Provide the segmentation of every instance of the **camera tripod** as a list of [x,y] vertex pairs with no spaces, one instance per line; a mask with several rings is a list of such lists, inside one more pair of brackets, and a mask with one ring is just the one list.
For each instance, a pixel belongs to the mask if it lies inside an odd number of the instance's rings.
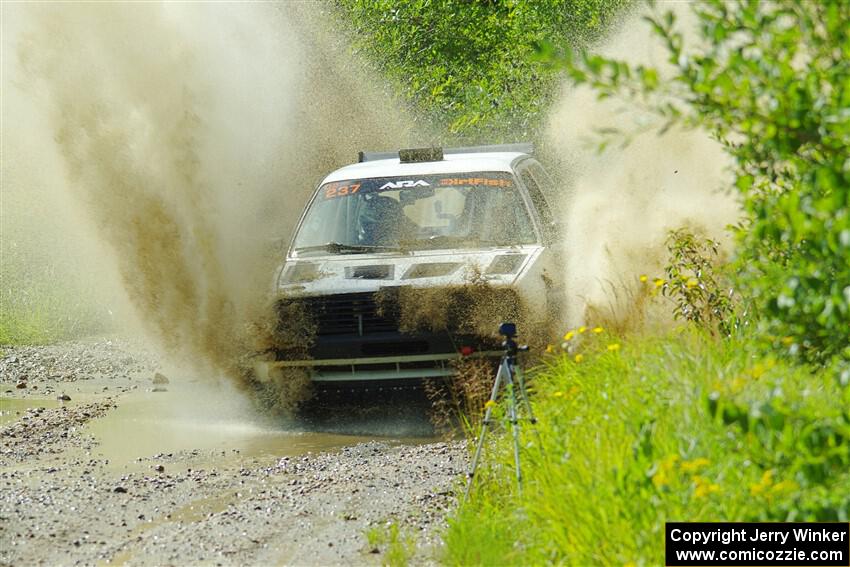
[[504,350],[495,378],[490,398],[487,402],[480,435],[470,468],[467,474],[467,482],[464,496],[464,500],[468,498],[476,471],[478,467],[486,435],[491,422],[491,414],[499,396],[501,386],[504,381],[508,396],[508,411],[507,416],[512,428],[515,471],[518,488],[522,490],[522,477],[520,461],[519,422],[519,406],[521,402],[524,407],[530,424],[535,424],[536,420],[529,402],[521,369],[516,364],[516,358],[519,351],[528,351],[528,346],[519,346],[515,339],[516,335],[516,326],[512,323],[502,323],[499,328],[499,333],[505,337],[502,346]]

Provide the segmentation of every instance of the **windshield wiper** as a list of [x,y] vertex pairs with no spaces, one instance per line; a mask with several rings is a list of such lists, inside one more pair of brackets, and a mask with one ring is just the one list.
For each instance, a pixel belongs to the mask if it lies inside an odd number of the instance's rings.
[[301,247],[294,249],[295,253],[317,251],[326,251],[335,254],[354,254],[381,251],[396,251],[401,248],[391,246],[363,245],[352,245],[332,241],[325,244]]

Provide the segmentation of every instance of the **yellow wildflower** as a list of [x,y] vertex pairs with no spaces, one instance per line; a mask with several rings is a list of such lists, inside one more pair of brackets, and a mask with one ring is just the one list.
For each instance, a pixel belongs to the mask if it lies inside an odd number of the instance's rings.
[[583,334],[585,331],[586,333],[587,327],[586,326],[580,326],[578,329],[578,333],[581,334]]
[[710,464],[710,462],[708,459],[700,457],[690,461],[683,461],[680,466],[681,470],[687,473],[692,473],[696,472]]
[[640,275],[639,280],[642,283],[646,283],[648,280],[648,276],[646,275]]
[[731,382],[729,390],[732,393],[737,393],[741,391],[744,387],[746,385],[746,381],[741,377],[735,377]]
[[686,285],[687,289],[692,289],[698,286],[699,284],[698,280],[695,278],[692,278],[688,279],[685,285]]
[[583,361],[584,357],[584,355],[580,353],[574,356],[574,361],[577,363],[579,363]]
[[601,333],[605,330],[601,327],[596,327],[592,329],[592,333],[599,334]]
[[608,345],[607,346],[607,350],[612,352],[617,351],[621,348],[619,343],[613,343]]
[[553,353],[555,349],[554,345],[548,344],[545,349],[546,353]]
[[797,484],[793,481],[789,480],[783,480],[773,485],[770,489],[770,493],[775,494],[791,492],[799,488]]
[[671,478],[671,474],[674,470],[675,464],[679,459],[678,455],[673,454],[666,457],[660,462],[658,464],[657,469],[652,478],[652,482],[657,489],[670,483]]
[[753,496],[757,496],[763,494],[770,488],[773,483],[772,480],[773,474],[773,470],[768,470],[763,473],[761,480],[758,483],[750,485],[750,492]]
[[575,335],[575,332],[571,330],[570,329],[563,337],[563,338],[565,341],[569,341],[573,339]]
[[661,279],[662,278],[657,278],[654,280],[654,284],[656,288],[660,288],[666,283],[665,280]]
[[485,408],[487,408],[488,409],[493,407],[496,406],[496,402],[495,402],[492,400],[488,400],[485,404]]
[[694,476],[693,478],[695,487],[694,492],[695,498],[703,498],[709,495],[720,491],[720,486],[700,476]]
[[564,397],[564,395],[565,395],[563,391],[557,391],[552,394],[553,397]]

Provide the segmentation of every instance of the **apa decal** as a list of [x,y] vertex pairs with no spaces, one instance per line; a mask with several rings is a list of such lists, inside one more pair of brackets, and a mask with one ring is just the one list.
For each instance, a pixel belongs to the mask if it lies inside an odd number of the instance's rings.
[[419,186],[430,186],[430,184],[423,180],[419,180],[415,181],[411,180],[402,180],[404,181],[393,182],[389,182],[380,187],[379,190],[408,188],[411,188]]

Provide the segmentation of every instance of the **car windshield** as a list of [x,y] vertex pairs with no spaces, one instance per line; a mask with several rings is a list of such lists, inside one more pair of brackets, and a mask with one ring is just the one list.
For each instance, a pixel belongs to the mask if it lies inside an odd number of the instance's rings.
[[510,173],[500,172],[469,173],[356,179],[325,184],[320,188],[297,233],[293,248],[299,254],[311,251],[323,251],[337,253],[358,253],[401,249],[411,250],[529,244],[536,242],[536,236],[527,209]]

